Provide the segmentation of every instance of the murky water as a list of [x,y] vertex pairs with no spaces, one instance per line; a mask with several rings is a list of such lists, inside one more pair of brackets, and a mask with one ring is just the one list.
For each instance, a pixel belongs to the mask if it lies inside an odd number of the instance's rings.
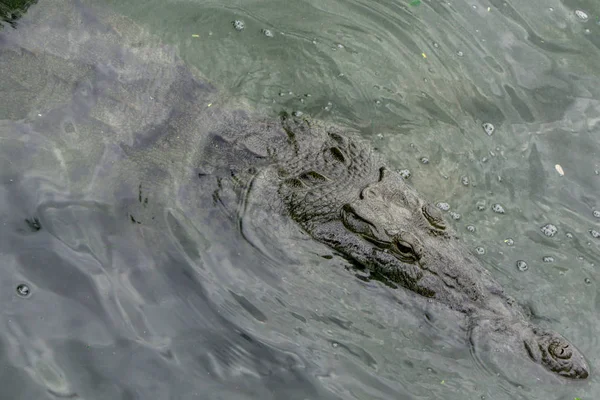
[[[599,227],[600,160],[600,7],[593,1],[543,2],[276,1],[165,2],[40,0],[12,27],[6,25],[0,35],[0,327],[0,385],[5,396],[16,399],[73,398],[96,399],[392,399],[594,399],[600,394],[598,330]],[[217,112],[235,105],[268,116],[289,109],[360,130],[396,169],[409,169],[411,183],[430,200],[449,204],[447,218],[504,288],[583,350],[593,371],[584,383],[559,381],[493,350],[493,343],[468,341],[463,319],[442,306],[426,303],[407,292],[357,280],[328,248],[310,241],[296,228],[251,205],[243,228],[227,217],[228,207],[213,203],[214,183],[197,178],[195,165],[205,129],[217,129],[233,116]],[[234,29],[234,20],[244,21],[243,30]]]

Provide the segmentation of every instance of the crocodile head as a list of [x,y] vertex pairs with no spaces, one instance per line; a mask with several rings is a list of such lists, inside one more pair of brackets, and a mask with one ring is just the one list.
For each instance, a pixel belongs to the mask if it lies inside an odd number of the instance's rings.
[[298,157],[285,160],[278,166],[281,182],[279,192],[286,205],[286,212],[315,239],[325,243],[352,261],[353,265],[369,274],[368,278],[380,280],[392,286],[402,286],[428,297],[433,297],[463,311],[474,303],[481,302],[486,294],[485,286],[494,284],[475,258],[458,243],[455,233],[445,222],[441,212],[436,206],[423,200],[401,175],[385,167],[369,147],[334,133],[329,133],[322,146],[299,151]]

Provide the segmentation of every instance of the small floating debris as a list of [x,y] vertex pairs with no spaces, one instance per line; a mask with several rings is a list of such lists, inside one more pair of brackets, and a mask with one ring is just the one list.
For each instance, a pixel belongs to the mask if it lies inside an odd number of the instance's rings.
[[427,164],[429,163],[429,159],[426,157],[422,157],[420,160],[422,164]]
[[555,261],[554,257],[550,256],[544,256],[542,260],[543,262],[547,263],[551,263]]
[[472,233],[476,231],[476,230],[475,226],[471,225],[468,225],[466,228],[468,231]]
[[191,36],[194,38],[198,38],[201,36],[198,34],[192,34]]
[[585,22],[586,21],[590,18],[589,17],[587,13],[581,10],[575,10],[575,15],[581,20]]
[[483,122],[482,126],[485,132],[488,136],[491,136],[494,132],[495,128],[494,125],[488,122],[484,123]]
[[419,0],[413,0],[408,4],[411,6],[417,6],[421,4],[421,1]]
[[557,171],[560,176],[564,176],[564,171],[562,167],[560,166],[562,165],[556,164],[555,166],[555,170]]
[[596,210],[593,211],[593,216],[596,218],[600,218],[600,211]]
[[600,238],[600,232],[597,231],[593,229],[592,229],[589,231],[592,236],[592,237],[596,238]]
[[512,238],[508,238],[504,240],[504,244],[505,242],[507,246],[513,246],[514,244],[514,240]]
[[411,174],[410,170],[406,169],[403,169],[399,171],[400,176],[405,179],[406,179],[410,178]]
[[483,247],[479,246],[475,248],[476,253],[479,255],[484,255],[485,253],[485,249]]
[[261,32],[262,32],[264,36],[269,37],[274,37],[274,35],[272,31],[268,29],[262,29]]
[[244,21],[240,20],[236,20],[232,22],[232,23],[234,27],[237,31],[241,31],[245,29],[245,25]]

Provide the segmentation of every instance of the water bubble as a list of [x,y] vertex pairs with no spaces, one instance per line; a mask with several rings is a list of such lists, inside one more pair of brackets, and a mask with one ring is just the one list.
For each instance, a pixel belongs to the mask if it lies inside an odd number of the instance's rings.
[[492,206],[492,209],[495,213],[504,214],[505,212],[504,208],[499,204],[497,203]]
[[588,278],[586,278],[585,277],[584,282],[589,285],[590,283],[591,285],[591,280]]
[[476,231],[476,230],[475,226],[471,225],[468,225],[466,228],[468,231],[472,233]]
[[439,202],[435,205],[441,210],[444,211],[448,211],[450,209],[450,205],[448,203],[444,202]]
[[478,201],[476,205],[477,210],[480,211],[484,211],[486,207],[485,202],[483,201]]
[[526,262],[522,260],[518,260],[516,263],[516,266],[519,271],[526,271],[528,268],[528,266]]
[[262,32],[264,36],[269,37],[274,37],[274,35],[272,31],[268,29],[262,29],[261,32]]
[[483,247],[479,246],[475,248],[476,253],[479,255],[484,255],[485,253],[485,249]]
[[514,244],[514,240],[512,238],[508,238],[503,241],[505,242],[507,246],[513,246]]
[[600,211],[596,210],[593,211],[593,216],[596,218],[600,218]]
[[460,220],[461,216],[460,214],[452,211],[450,212],[449,213],[450,217],[454,220]]
[[469,178],[466,176],[462,176],[461,179],[461,183],[465,186],[469,186],[470,180],[469,182]]
[[429,159],[427,157],[423,157],[420,159],[421,163],[426,164],[430,163],[429,162]]
[[433,46],[436,48],[439,48],[439,44],[437,42],[433,42]]
[[488,136],[491,136],[494,132],[495,128],[494,125],[488,122],[484,123],[483,122],[482,126],[485,132]]
[[584,21],[584,22],[588,20],[589,17],[587,13],[581,10],[575,10],[575,14],[580,20]]
[[245,29],[245,23],[241,20],[236,20],[232,22],[232,23],[234,27],[237,31],[241,31]]
[[399,174],[405,179],[406,179],[410,178],[411,174],[410,170],[406,169],[403,169],[399,171]]
[[558,230],[556,226],[552,224],[548,224],[540,228],[543,234],[549,237],[553,237],[557,232]]
[[332,347],[337,348],[339,345],[337,342],[332,342]]
[[550,256],[544,256],[542,260],[543,260],[543,262],[547,263],[551,263],[555,261],[554,257]]
[[592,236],[592,237],[596,238],[600,238],[600,232],[597,231],[592,229],[589,231]]
[[463,57],[464,53],[462,51],[458,51],[457,54],[459,57]]
[[343,49],[345,47],[341,44],[337,44],[337,48],[339,49]]
[[573,234],[571,232],[567,232],[566,235],[567,238],[573,238]]
[[30,289],[27,285],[23,284],[19,284],[16,289],[18,295],[22,297],[28,297],[30,294],[31,293]]

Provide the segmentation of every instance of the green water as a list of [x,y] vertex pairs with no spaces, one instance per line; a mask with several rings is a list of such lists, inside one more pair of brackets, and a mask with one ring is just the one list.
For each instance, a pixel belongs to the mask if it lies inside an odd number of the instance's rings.
[[[443,307],[430,309],[431,319],[415,313],[410,294],[360,285],[341,267],[343,261],[307,257],[304,266],[272,273],[236,275],[245,266],[245,249],[238,256],[223,249],[203,258],[209,272],[205,289],[211,308],[198,316],[168,295],[137,314],[123,306],[122,312],[144,340],[121,346],[123,361],[100,355],[94,363],[121,365],[140,346],[152,354],[168,349],[177,355],[161,369],[144,375],[131,373],[130,384],[139,389],[105,389],[120,379],[104,372],[100,381],[82,372],[60,373],[60,368],[40,355],[19,363],[16,355],[6,356],[17,369],[36,372],[40,387],[60,387],[62,378],[90,398],[137,398],[155,373],[162,376],[156,398],[259,398],[458,399],[594,399],[600,395],[598,330],[600,241],[589,232],[600,229],[600,220],[593,212],[600,209],[600,4],[590,1],[511,2],[497,1],[299,1],[97,1],[93,3],[128,17],[154,37],[157,45],[171,46],[187,65],[220,91],[218,102],[243,98],[251,108],[269,116],[288,109],[357,129],[383,154],[393,168],[410,170],[412,185],[433,202],[447,202],[460,219],[447,216],[461,236],[508,292],[546,320],[546,325],[568,337],[586,356],[593,374],[586,383],[559,381],[511,370],[509,361],[500,361],[502,374],[485,364],[496,355],[473,356],[462,327]],[[216,334],[196,334],[191,327],[195,319],[223,327],[224,332],[242,327],[271,349],[299,356],[301,361],[278,361],[282,355],[236,347],[214,377],[194,368],[196,358],[186,349],[209,353]],[[48,345],[47,353],[86,354],[84,340]],[[280,372],[262,372],[261,355],[283,370],[304,371],[312,380],[292,379]],[[178,327],[157,329],[162,333],[146,338],[132,316]],[[63,368],[75,372],[87,359],[63,356]],[[1,107],[4,119],[21,119],[21,107]],[[147,294],[161,291],[161,281],[145,278]],[[540,228],[551,223],[559,230],[550,238]],[[227,248],[238,239],[227,237],[217,247]],[[238,346],[224,334],[222,348]],[[205,316],[213,313],[235,322],[231,326],[217,318]],[[132,368],[142,365],[146,357],[133,357]],[[242,20],[246,28],[237,32],[231,22]],[[487,136],[483,123],[493,123],[494,133]],[[123,329],[115,319],[106,331]],[[525,272],[517,268],[518,260],[528,263]],[[493,212],[493,205],[500,204],[506,213]],[[110,348],[111,339],[95,339]],[[587,19],[580,17],[575,10],[585,11]]]

